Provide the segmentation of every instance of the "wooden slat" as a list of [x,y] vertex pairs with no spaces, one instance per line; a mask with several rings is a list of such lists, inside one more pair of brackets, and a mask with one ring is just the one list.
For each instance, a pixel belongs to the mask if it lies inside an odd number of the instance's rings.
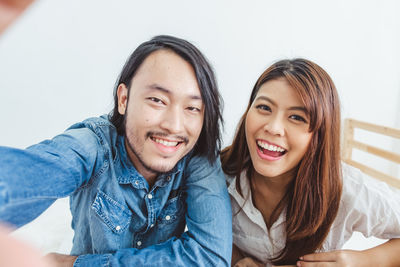
[[396,153],[392,152],[379,148],[354,140],[354,134],[355,128],[357,128],[395,138],[400,139],[400,130],[392,128],[359,121],[352,119],[346,119],[345,121],[343,149],[343,161],[359,169],[365,173],[377,179],[385,182],[394,187],[400,188],[400,179],[391,176],[356,161],[352,159],[352,149],[358,149],[393,162],[400,164],[400,155]]
[[369,167],[363,164],[357,162],[353,160],[349,159],[350,160],[345,160],[345,162],[359,169],[365,173],[375,178],[383,181],[387,183],[392,186],[396,187],[400,189],[400,180],[388,175],[376,170]]
[[346,119],[345,122],[345,128],[343,142],[343,158],[344,160],[353,158],[352,157],[352,148],[350,144],[349,144],[352,139],[353,141],[354,135],[354,128],[352,127],[350,119]]
[[353,127],[362,129],[373,132],[378,133],[400,139],[400,130],[398,129],[382,126],[356,120],[352,119],[347,119],[349,122]]
[[391,152],[372,146],[366,144],[358,141],[352,140],[351,139],[348,143],[350,146],[368,153],[373,154],[379,157],[381,157],[393,162],[400,164],[400,154],[398,154]]

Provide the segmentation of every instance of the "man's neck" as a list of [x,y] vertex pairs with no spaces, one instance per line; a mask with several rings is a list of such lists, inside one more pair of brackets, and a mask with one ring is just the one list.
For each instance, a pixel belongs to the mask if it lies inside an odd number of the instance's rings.
[[127,140],[125,138],[125,144],[126,150],[128,157],[129,160],[135,168],[137,172],[141,174],[145,179],[149,185],[149,188],[153,188],[152,187],[157,179],[158,175],[158,173],[151,170],[150,170],[141,164],[140,160],[136,157],[135,153],[129,149],[128,148]]
[[158,177],[158,175],[156,174],[154,174],[150,176],[144,175],[141,171],[140,174],[144,177],[147,182],[149,186],[149,189],[151,189],[154,185]]

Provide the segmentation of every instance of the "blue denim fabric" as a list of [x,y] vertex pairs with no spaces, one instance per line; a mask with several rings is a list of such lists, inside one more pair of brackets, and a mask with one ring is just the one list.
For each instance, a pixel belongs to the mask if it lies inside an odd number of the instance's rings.
[[[124,137],[118,135],[113,125],[104,117],[89,119],[74,125],[60,135],[23,150],[4,147],[0,147],[0,220],[19,226],[29,222],[39,215],[58,198],[70,195],[70,204],[73,217],[72,226],[75,232],[71,254],[80,255],[73,266],[230,266],[232,237],[230,202],[219,160],[211,166],[205,158],[186,155],[171,172],[159,176],[153,187],[149,188],[147,181],[138,173],[128,158],[124,143]],[[186,224],[188,230],[184,232]]]

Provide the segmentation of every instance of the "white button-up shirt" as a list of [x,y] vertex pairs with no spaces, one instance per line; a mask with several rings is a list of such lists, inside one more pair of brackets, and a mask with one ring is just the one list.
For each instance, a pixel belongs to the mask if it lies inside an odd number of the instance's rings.
[[[354,231],[360,232],[366,237],[374,236],[383,239],[400,238],[400,191],[393,188],[384,183],[367,176],[357,169],[343,163],[343,190],[337,216],[326,239],[323,244],[321,251],[339,250],[352,235]],[[253,204],[249,182],[244,172],[239,179],[243,198],[236,189],[236,178],[227,177],[229,185],[228,190],[231,198],[233,217],[233,242],[241,251],[271,266],[269,259],[277,256],[284,247],[286,238],[285,227],[286,212],[284,211],[268,230],[261,213]]]

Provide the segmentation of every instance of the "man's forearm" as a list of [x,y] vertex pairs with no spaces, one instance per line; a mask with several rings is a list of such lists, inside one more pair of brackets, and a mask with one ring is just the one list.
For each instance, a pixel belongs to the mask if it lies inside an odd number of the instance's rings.
[[78,256],[73,266],[76,267],[87,267],[108,266],[112,267],[133,266],[144,266],[148,267],[169,266],[205,266],[229,266],[230,264],[223,258],[207,248],[202,246],[193,239],[188,233],[184,233],[180,239],[172,238],[163,243],[141,249],[129,248],[121,249],[109,254],[88,254]]

